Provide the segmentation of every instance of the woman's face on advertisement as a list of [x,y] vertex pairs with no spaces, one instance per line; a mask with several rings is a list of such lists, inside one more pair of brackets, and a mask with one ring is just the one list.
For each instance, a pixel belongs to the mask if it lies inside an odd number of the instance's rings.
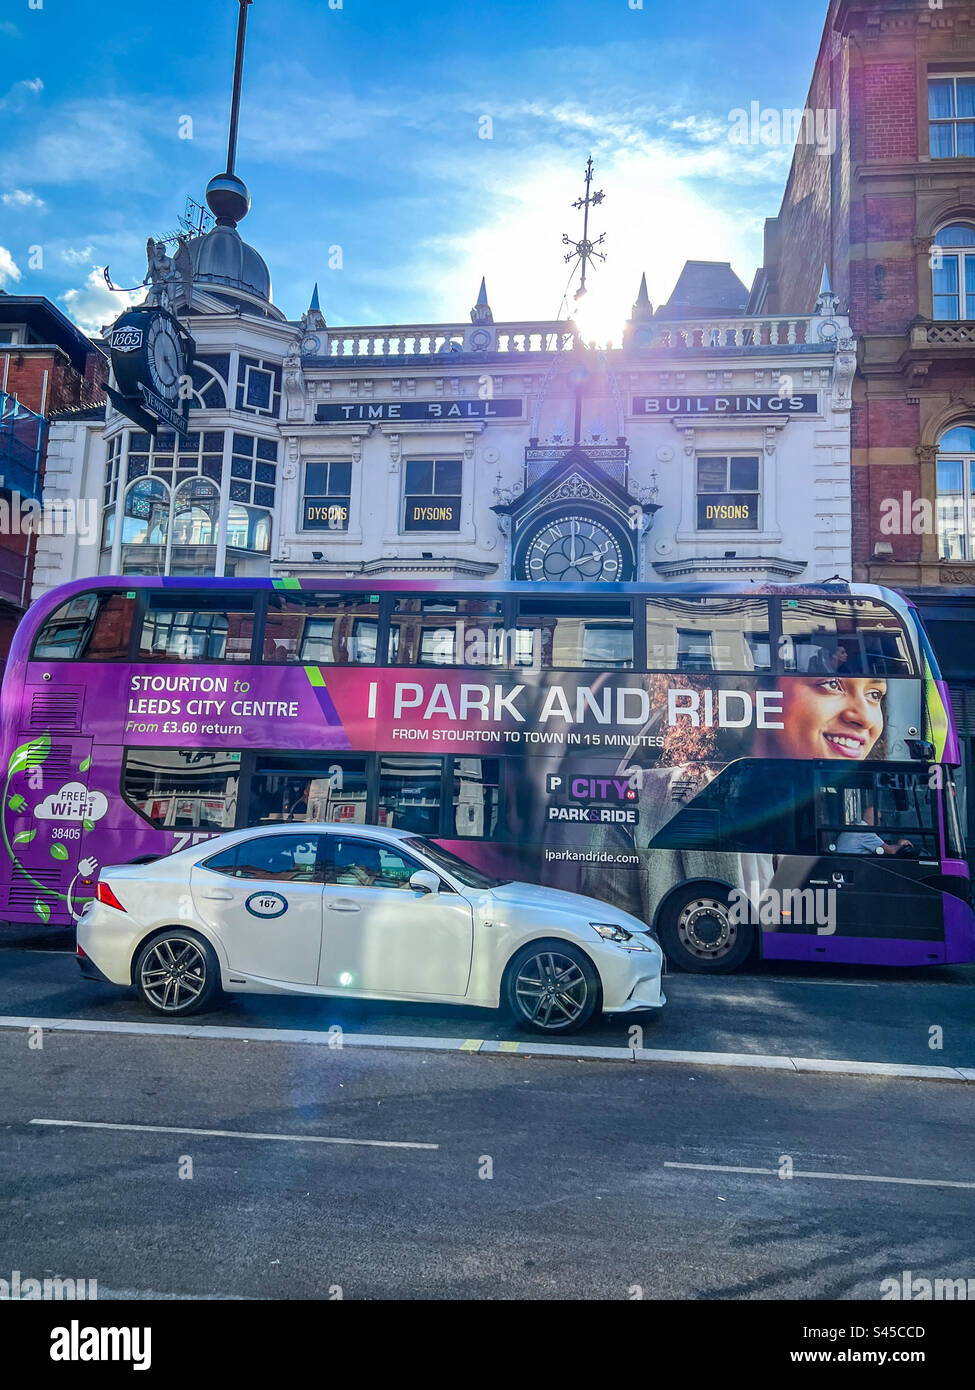
[[837,676],[799,677],[783,682],[783,721],[785,726],[780,738],[786,747],[786,756],[801,758],[826,758],[860,760],[867,758],[882,732],[884,724],[883,701],[887,688],[886,680],[879,678],[852,678]]

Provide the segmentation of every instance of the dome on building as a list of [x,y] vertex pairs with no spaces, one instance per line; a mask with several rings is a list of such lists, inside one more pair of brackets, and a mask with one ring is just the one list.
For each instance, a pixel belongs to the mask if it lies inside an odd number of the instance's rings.
[[218,293],[222,289],[241,290],[271,301],[271,284],[269,270],[261,255],[241,238],[235,227],[217,223],[207,234],[189,241],[187,248],[193,263],[193,280],[203,288]]

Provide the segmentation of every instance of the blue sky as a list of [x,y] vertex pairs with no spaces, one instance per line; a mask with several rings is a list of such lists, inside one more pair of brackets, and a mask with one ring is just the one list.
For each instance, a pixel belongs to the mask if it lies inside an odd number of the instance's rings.
[[[560,234],[580,227],[571,203],[581,192],[585,158],[592,151],[605,202],[594,215],[592,232],[606,231],[608,260],[593,278],[592,313],[623,320],[645,269],[654,304],[666,298],[685,258],[730,260],[747,285],[761,260],[762,219],[777,212],[791,156],[789,148],[729,142],[729,112],[737,107],[794,108],[804,105],[827,3],[774,0],[646,0],[635,10],[635,0],[341,0],[255,1],[249,12],[238,170],[250,188],[254,207],[240,229],[270,266],[275,301],[292,318],[303,310],[318,279],[326,318],[336,325],[459,321],[465,319],[484,273],[496,319],[558,317],[567,280]],[[99,285],[106,263],[116,284],[133,286],[145,275],[145,238],[173,230],[188,193],[201,200],[206,181],[224,167],[237,0],[173,0],[165,7],[139,0],[48,0],[36,11],[24,0],[0,0],[0,286],[11,293],[45,293],[90,331],[111,320],[123,305]],[[329,268],[329,248],[341,247],[341,267]],[[42,247],[43,267],[31,268],[31,247]],[[192,139],[180,139],[180,122],[192,117]]]

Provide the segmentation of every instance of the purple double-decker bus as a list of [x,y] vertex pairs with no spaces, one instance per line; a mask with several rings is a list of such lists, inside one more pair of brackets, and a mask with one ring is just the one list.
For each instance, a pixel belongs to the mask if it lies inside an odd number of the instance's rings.
[[866,585],[777,586],[472,584],[305,580],[195,580],[139,577],[79,581],[54,590],[33,605],[17,631],[2,684],[3,787],[0,916],[9,921],[69,927],[95,891],[100,866],[160,856],[232,828],[289,821],[395,825],[427,836],[491,872],[585,892],[626,907],[654,926],[673,965],[703,974],[732,971],[750,958],[908,965],[970,961],[975,955],[975,927],[951,770],[960,760],[947,692],[916,611],[901,595]]

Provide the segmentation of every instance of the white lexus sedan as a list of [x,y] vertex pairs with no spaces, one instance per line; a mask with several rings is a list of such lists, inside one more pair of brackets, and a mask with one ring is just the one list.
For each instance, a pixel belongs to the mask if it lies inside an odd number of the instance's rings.
[[78,960],[85,975],[135,989],[152,1009],[173,1018],[202,1010],[222,991],[405,1000],[509,1009],[520,1025],[547,1034],[565,1034],[583,1027],[597,1011],[618,1013],[662,1007],[662,951],[641,921],[600,901],[570,892],[490,877],[427,839],[401,830],[329,824],[288,824],[231,832],[147,864],[106,867],[77,927]]

